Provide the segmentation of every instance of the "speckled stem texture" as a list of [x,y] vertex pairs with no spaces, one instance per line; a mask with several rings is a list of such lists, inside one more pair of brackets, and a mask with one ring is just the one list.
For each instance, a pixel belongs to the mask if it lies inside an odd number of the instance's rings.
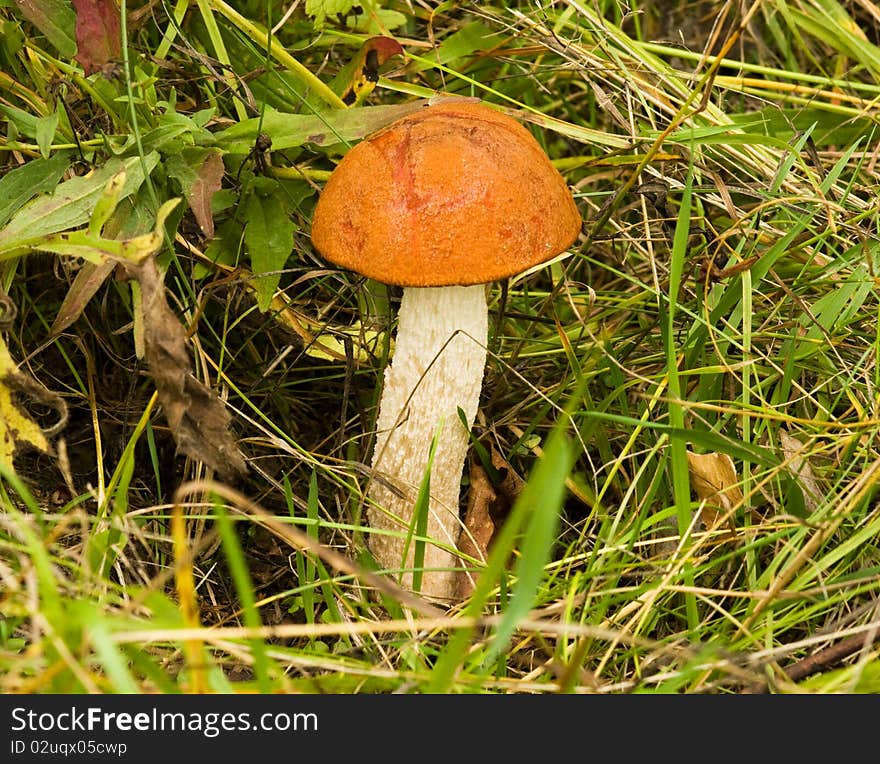
[[[412,588],[413,540],[404,561],[407,531],[413,523],[414,505],[427,467],[432,438],[440,430],[430,477],[431,495],[426,535],[455,550],[461,527],[459,516],[460,483],[468,446],[468,434],[457,413],[458,406],[465,412],[469,429],[476,415],[485,364],[488,319],[484,285],[462,287],[405,288],[401,304],[394,357],[386,372],[377,425],[377,436],[372,466],[376,474],[369,487],[368,521],[373,528],[398,530],[400,536],[370,534],[370,548],[380,565],[397,575],[403,585]],[[433,544],[426,544],[421,594],[444,601],[453,598],[456,565],[460,564],[456,554]],[[387,487],[386,480],[405,494],[403,499]]]

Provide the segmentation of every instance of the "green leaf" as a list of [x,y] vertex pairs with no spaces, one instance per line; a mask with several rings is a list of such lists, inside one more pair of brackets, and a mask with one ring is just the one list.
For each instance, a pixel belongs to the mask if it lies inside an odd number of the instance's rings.
[[[193,145],[212,145],[214,140],[213,134],[195,119],[171,110],[160,116],[156,127],[144,134],[141,144],[144,152],[159,150],[166,155],[172,155]],[[126,148],[132,148],[137,145],[132,138]],[[205,110],[209,115],[212,110]]]
[[69,2],[65,0],[15,0],[15,4],[22,15],[38,29],[58,51],[64,58],[73,58],[77,52],[77,48],[75,36],[76,16]]
[[16,59],[19,53],[24,47],[25,38],[20,27],[20,23],[16,21],[5,21],[0,24],[0,43],[8,61],[12,61]]
[[320,29],[323,25],[326,17],[341,14],[346,14],[357,4],[358,0],[306,0],[305,7],[306,13],[314,18],[314,25],[316,29]]
[[[795,135],[813,129],[811,136],[817,147],[823,148],[829,145],[853,144],[862,136],[868,134],[872,126],[871,120],[866,117],[850,117],[844,120],[839,113],[829,110],[824,102],[817,101],[808,106],[785,109],[777,105],[762,110],[729,115],[733,125],[753,126],[754,131],[773,139],[768,145],[777,145],[776,141],[790,142]],[[759,138],[758,143],[765,142]]]
[[50,150],[53,143],[59,120],[59,115],[57,109],[48,114],[37,119],[36,126],[35,137],[43,159],[48,159],[50,155]]
[[35,159],[20,167],[6,173],[0,180],[0,227],[4,226],[18,209],[33,197],[42,194],[51,192],[57,185],[62,175],[69,165],[69,157],[63,154],[57,154],[48,159]]
[[197,175],[194,166],[180,154],[173,154],[164,158],[163,166],[165,173],[179,183],[181,191],[184,191],[194,183],[195,183]]
[[[58,635],[65,635],[71,628],[70,619],[66,616],[65,599],[63,599],[56,580],[56,572],[44,531],[42,510],[34,497],[9,464],[0,459],[0,479],[8,489],[15,493],[20,501],[4,502],[4,512],[14,523],[23,543],[23,548],[33,567],[36,580],[36,595],[40,610],[40,616],[57,631]],[[20,509],[20,503],[25,506]]]
[[427,531],[430,502],[431,471],[433,466],[439,434],[439,430],[432,440],[429,452],[427,465],[413,509],[413,521],[410,525],[402,558],[402,565],[406,564],[410,542],[415,538],[413,557],[413,565],[412,586],[415,593],[420,593],[423,579],[425,551],[425,539],[427,535]]
[[424,101],[418,101],[405,104],[373,106],[354,109],[340,109],[316,115],[290,114],[267,108],[262,119],[254,118],[243,121],[216,134],[217,145],[229,154],[248,154],[252,149],[259,133],[266,133],[272,140],[272,150],[283,150],[308,144],[323,146],[356,141],[398,119],[422,108]]
[[810,677],[798,685],[805,693],[816,694],[838,694],[842,692],[849,694],[857,693],[877,695],[880,691],[880,661],[875,659],[865,663],[859,662],[840,669],[827,670]]
[[114,627],[101,611],[99,602],[90,600],[80,600],[74,603],[74,609],[79,623],[88,624],[88,634],[96,656],[101,665],[115,692],[131,694],[139,693],[138,682],[130,671],[129,662],[111,636],[111,631]]
[[142,262],[160,249],[163,243],[165,221],[181,200],[172,199],[165,202],[157,211],[155,228],[152,232],[126,239],[110,239],[82,230],[32,237],[20,241],[14,246],[7,248],[0,248],[0,261],[33,251],[45,251],[71,257],[79,257],[93,264],[102,265],[109,260],[137,264]]
[[[228,266],[236,266],[239,261],[242,236],[242,224],[237,219],[233,218],[225,221],[217,227],[214,238],[208,242],[205,251],[206,258],[212,262]],[[200,279],[213,272],[213,268],[210,268],[202,263],[196,263],[193,273],[195,278]]]
[[[224,551],[228,569],[231,575],[241,605],[244,623],[247,628],[258,630],[263,624],[255,594],[255,586],[248,569],[248,563],[240,543],[234,526],[225,508],[218,500],[214,506],[214,515]],[[269,671],[269,663],[266,644],[263,639],[256,637],[250,640],[253,669],[257,679],[257,685],[261,693],[270,693],[272,688]]]
[[112,159],[102,168],[86,176],[73,178],[58,185],[52,194],[34,200],[17,211],[4,229],[0,230],[0,254],[17,249],[41,237],[81,226],[88,222],[96,206],[104,194],[107,184],[122,169],[127,175],[119,200],[135,192],[145,180],[145,169],[149,174],[160,160],[158,154],[152,153],[142,159],[135,157],[124,160]]
[[809,34],[821,40],[828,45],[865,66],[869,72],[876,75],[880,70],[880,49],[867,40],[844,9],[835,3],[829,3],[816,11],[814,15],[792,8],[790,11],[792,19]]
[[125,186],[125,171],[120,171],[109,180],[93,209],[89,220],[88,233],[95,235],[100,233],[117,206],[122,192]]
[[127,535],[121,533],[118,527],[110,527],[99,531],[93,531],[88,538],[86,546],[86,558],[92,571],[97,571],[103,576],[110,575],[110,571],[121,551],[127,543]]
[[565,497],[565,482],[574,461],[572,449],[562,429],[555,429],[549,438],[544,454],[527,482],[512,511],[518,515],[523,512],[528,519],[523,537],[521,552],[514,570],[516,582],[510,601],[496,630],[484,664],[490,664],[505,649],[520,620],[527,617],[532,608],[556,539],[560,515]]
[[36,133],[37,119],[34,115],[15,107],[0,103],[0,114],[13,126],[17,129],[16,138],[20,135],[27,136],[33,138]]
[[247,201],[245,214],[247,221],[244,234],[244,240],[250,254],[252,270],[256,278],[255,284],[258,306],[261,311],[267,311],[280,280],[280,271],[284,267],[293,248],[293,234],[296,229],[277,194],[262,196],[253,192]]
[[[565,433],[563,423],[567,418],[559,421],[549,436],[545,450],[498,534],[494,539],[486,565],[480,575],[476,587],[464,612],[465,616],[477,616],[481,613],[493,588],[503,584],[509,558],[521,539],[521,557],[515,569],[517,579],[512,598],[505,609],[487,653],[481,662],[485,668],[505,648],[518,623],[531,608],[549,557],[565,495],[565,481],[571,469],[574,455]],[[463,628],[456,632],[437,659],[427,692],[447,692],[473,635],[473,629]]]
[[785,500],[780,504],[785,507],[787,513],[803,519],[807,518],[809,514],[806,508],[806,504],[803,490],[794,477],[781,472],[779,476],[781,487],[781,493]]
[[480,22],[472,22],[445,38],[436,50],[436,54],[415,64],[415,70],[419,71],[430,68],[438,64],[446,66],[457,60],[467,58],[478,52],[490,49],[497,46],[504,40],[503,36],[494,31],[488,26]]
[[392,10],[379,8],[372,12],[355,15],[346,19],[346,27],[367,34],[380,34],[404,26],[409,19],[405,14]]

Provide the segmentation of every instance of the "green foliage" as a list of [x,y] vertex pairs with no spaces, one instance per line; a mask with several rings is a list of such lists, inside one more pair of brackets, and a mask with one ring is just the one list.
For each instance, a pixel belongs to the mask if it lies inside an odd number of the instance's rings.
[[244,240],[249,252],[254,274],[258,308],[263,311],[267,310],[281,278],[281,272],[293,248],[293,237],[295,226],[283,201],[283,191],[279,182],[271,179],[257,178],[244,209],[245,217]]
[[73,58],[77,51],[77,47],[74,29],[77,20],[69,0],[34,0],[30,2],[18,4],[19,12],[38,29],[62,57]]
[[57,233],[86,224],[104,195],[110,182],[121,173],[125,181],[117,197],[122,200],[135,192],[145,180],[145,173],[153,170],[160,160],[157,154],[125,160],[111,160],[98,171],[88,176],[75,177],[60,184],[49,194],[41,196],[18,209],[0,233],[0,252],[14,251],[43,236]]
[[324,22],[328,16],[343,16],[349,13],[354,6],[359,4],[354,0],[306,0],[305,7],[306,13],[313,17],[315,28],[320,29],[324,26]]
[[240,122],[218,133],[216,137],[219,146],[230,154],[249,154],[260,134],[270,137],[273,150],[286,150],[307,145],[316,147],[331,148],[352,143],[385,126],[396,119],[414,111],[416,107],[410,104],[377,106],[339,110],[333,113],[317,115],[287,114],[267,108],[257,117]]
[[35,159],[19,167],[4,174],[0,181],[0,226],[5,226],[16,212],[34,197],[52,192],[69,166],[70,156],[62,151],[46,159]]

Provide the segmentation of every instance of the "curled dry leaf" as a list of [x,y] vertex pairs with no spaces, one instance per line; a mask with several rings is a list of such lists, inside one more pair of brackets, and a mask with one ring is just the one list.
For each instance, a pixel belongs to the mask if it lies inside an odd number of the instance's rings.
[[[469,473],[469,481],[470,485],[464,527],[459,537],[458,546],[460,552],[470,557],[485,561],[489,545],[495,532],[496,527],[489,508],[498,501],[498,496],[484,468],[478,463],[472,463]],[[457,600],[463,600],[472,593],[476,583],[476,571],[462,570],[457,575],[455,594]],[[467,567],[467,563],[462,557],[462,561]]]
[[697,454],[688,450],[687,454],[691,483],[699,499],[704,502],[701,519],[705,527],[712,528],[722,516],[728,515],[727,524],[733,531],[732,508],[742,504],[743,498],[733,461],[729,455],[720,453]]
[[[458,549],[465,555],[485,562],[494,537],[522,490],[524,482],[494,446],[490,446],[490,456],[492,465],[498,473],[500,481],[494,486],[486,471],[477,459],[472,460],[469,475],[470,485],[464,527],[458,539]],[[458,600],[466,599],[473,591],[477,580],[477,573],[473,570],[461,570],[457,577],[455,595]],[[465,568],[469,564],[462,559]]]
[[154,258],[149,258],[141,264],[130,269],[140,286],[144,352],[150,374],[154,382],[167,420],[179,450],[213,468],[227,479],[243,473],[246,468],[245,462],[228,428],[230,417],[228,411],[214,392],[199,381],[193,375],[187,350],[185,330],[167,304],[163,280]]

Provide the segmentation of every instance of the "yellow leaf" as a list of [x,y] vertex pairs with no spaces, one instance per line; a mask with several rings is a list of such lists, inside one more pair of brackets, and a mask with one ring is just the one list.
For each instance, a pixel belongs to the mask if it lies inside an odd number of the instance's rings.
[[688,450],[687,456],[692,487],[703,504],[702,521],[706,527],[711,527],[717,523],[721,517],[728,515],[728,523],[732,526],[732,510],[743,503],[743,498],[733,461],[729,455],[720,453],[697,454]]
[[12,359],[4,340],[0,336],[0,459],[9,469],[13,469],[13,457],[20,445],[28,444],[47,454],[51,452],[51,447],[42,429],[16,405],[13,394],[25,391],[29,392],[39,385],[33,379],[20,372]]
[[385,36],[375,36],[366,41],[348,64],[343,67],[331,83],[331,87],[348,107],[357,107],[362,105],[378,83],[380,69],[392,56],[404,56],[402,45],[392,38]]
[[373,330],[363,329],[358,323],[351,327],[337,327],[334,334],[325,331],[304,345],[304,353],[309,356],[324,360],[345,360],[347,351],[345,337],[349,338],[353,361],[362,362],[376,354],[378,345],[384,333]]

